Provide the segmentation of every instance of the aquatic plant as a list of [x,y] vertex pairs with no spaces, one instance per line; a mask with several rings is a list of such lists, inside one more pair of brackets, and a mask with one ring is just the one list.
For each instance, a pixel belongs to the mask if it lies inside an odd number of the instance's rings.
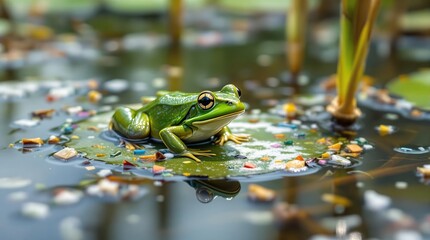
[[340,50],[338,62],[337,77],[337,96],[326,109],[331,113],[335,122],[341,125],[351,125],[362,114],[356,105],[355,94],[359,83],[362,78],[365,67],[365,63],[372,30],[380,4],[380,0],[367,0],[363,1],[353,0],[342,0],[341,5],[341,15],[340,22],[341,26],[340,41]]
[[292,76],[297,76],[300,71],[302,67],[304,53],[305,33],[307,2],[306,0],[293,0],[290,4],[287,20],[286,26],[287,44],[287,57],[290,73],[291,71]]

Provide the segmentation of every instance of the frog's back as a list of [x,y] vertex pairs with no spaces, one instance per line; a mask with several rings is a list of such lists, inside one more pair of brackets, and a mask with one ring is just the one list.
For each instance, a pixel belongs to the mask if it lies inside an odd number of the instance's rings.
[[175,108],[183,106],[189,106],[193,105],[196,101],[197,95],[193,94],[186,93],[180,92],[173,92],[164,91],[157,93],[157,98],[141,108],[140,111],[145,112],[149,112],[153,109],[158,107],[162,105],[168,107],[170,106]]
[[155,100],[142,107],[139,111],[147,114],[150,120],[151,130],[151,136],[158,138],[158,132],[166,127],[178,125],[185,117],[189,111],[192,106],[196,103],[197,96],[194,94],[189,94],[178,92],[171,92],[158,97]]

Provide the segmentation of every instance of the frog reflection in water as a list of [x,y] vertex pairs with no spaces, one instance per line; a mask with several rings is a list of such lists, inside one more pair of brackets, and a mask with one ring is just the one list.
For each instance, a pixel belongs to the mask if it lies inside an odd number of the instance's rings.
[[133,139],[140,139],[149,138],[159,139],[173,152],[180,156],[187,157],[199,162],[201,160],[196,156],[205,156],[207,157],[216,155],[207,150],[190,149],[186,147],[186,143],[194,143],[204,141],[210,139],[214,136],[216,140],[215,143],[221,145],[230,140],[238,144],[249,140],[249,135],[242,134],[234,135],[226,125],[245,111],[245,105],[240,101],[241,91],[232,84],[224,86],[220,91],[215,92],[205,91],[198,93],[166,92],[159,93],[157,98],[148,104],[137,110],[124,107],[118,108],[113,115],[110,126],[114,131],[126,138]]

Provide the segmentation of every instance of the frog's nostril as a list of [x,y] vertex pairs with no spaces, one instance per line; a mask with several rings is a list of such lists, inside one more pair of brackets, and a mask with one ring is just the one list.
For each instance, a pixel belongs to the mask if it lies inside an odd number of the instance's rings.
[[227,103],[226,101],[227,105],[232,106],[233,104],[233,102],[227,101]]

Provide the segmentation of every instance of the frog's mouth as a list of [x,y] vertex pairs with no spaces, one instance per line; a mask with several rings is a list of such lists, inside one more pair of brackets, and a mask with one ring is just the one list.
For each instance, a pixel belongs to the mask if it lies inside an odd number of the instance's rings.
[[202,130],[211,130],[220,129],[228,124],[234,119],[245,112],[245,110],[241,110],[241,111],[234,112],[229,114],[222,115],[218,117],[212,118],[207,120],[197,121],[193,122],[192,125]]

